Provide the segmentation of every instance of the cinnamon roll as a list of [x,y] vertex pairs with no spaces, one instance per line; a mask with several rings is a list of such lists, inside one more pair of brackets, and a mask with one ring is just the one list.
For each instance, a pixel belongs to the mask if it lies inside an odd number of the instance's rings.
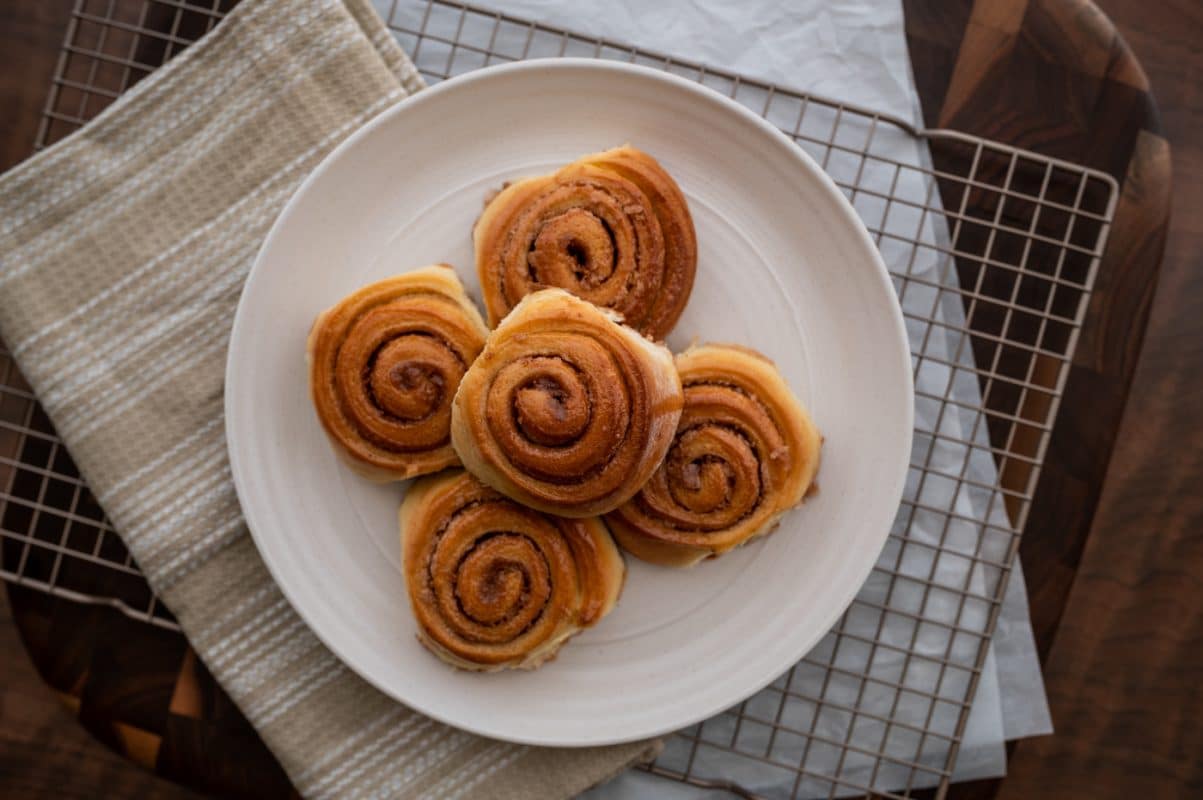
[[490,324],[496,325],[524,296],[541,287],[557,287],[621,314],[625,323],[654,339],[663,339],[679,318],[693,286],[697,254],[695,231],[685,199],[672,177],[650,156],[628,145],[583,157],[552,174],[524,179],[507,186],[488,203],[474,229],[476,262]]
[[684,388],[685,405],[675,437],[665,459],[650,480],[632,500],[604,517],[614,536],[624,549],[643,560],[670,566],[689,566],[707,557],[717,556],[771,530],[785,511],[801,503],[812,484],[819,462],[821,435],[772,362],[753,350],[731,345],[705,345],[692,348],[676,357],[677,368]]
[[483,346],[488,331],[452,269],[439,264],[373,283],[355,292],[318,316],[308,337],[308,353],[311,395],[319,419],[336,452],[357,472],[376,481],[400,480],[435,471],[459,463],[450,442],[451,401],[462,377]]
[[608,313],[559,289],[546,289],[525,297],[491,334],[482,353],[463,378],[452,407],[452,442],[465,467],[486,483],[516,501],[548,513],[584,518],[612,510],[634,495],[655,470],[671,442],[682,408],[681,386],[669,351],[614,320]]
[[512,502],[462,470],[454,470],[421,479],[410,488],[399,512],[404,573],[421,642],[445,662],[467,670],[490,671],[508,668],[533,669],[554,656],[563,642],[580,630],[594,625],[614,607],[625,578],[625,563],[603,523],[596,517],[570,520],[540,513]]

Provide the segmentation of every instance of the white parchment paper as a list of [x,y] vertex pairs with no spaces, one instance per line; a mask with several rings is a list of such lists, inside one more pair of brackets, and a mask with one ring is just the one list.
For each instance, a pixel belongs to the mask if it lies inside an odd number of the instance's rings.
[[[478,6],[725,69],[785,87],[818,94],[922,122],[905,40],[900,0],[747,0],[738,4],[711,0],[667,0],[655,4],[632,0],[474,0]],[[1004,740],[1052,732],[1052,727],[1036,655],[1021,572],[1013,572],[997,631],[963,738],[954,780],[993,777],[1005,774]],[[968,410],[980,402],[979,386],[971,373],[926,361],[917,373],[917,387],[941,397],[947,387],[964,408],[949,404],[941,416],[935,402],[917,404],[915,464],[929,458],[933,468],[987,485],[996,483],[996,468],[987,451],[956,446],[922,433],[934,431],[987,445],[987,432]],[[719,748],[703,748],[693,772],[729,778],[770,797],[827,795],[829,787],[817,781],[793,786],[795,776],[722,753]],[[996,494],[958,490],[951,481],[919,481],[912,470],[906,496],[936,507],[954,507],[959,515],[1005,527],[1005,512]],[[633,797],[693,798],[722,796],[633,770],[586,795],[593,800]],[[907,319],[912,351],[957,364],[972,366],[972,354],[950,329]],[[881,207],[869,198],[855,205],[868,225],[910,237],[947,243],[943,221],[902,214],[885,218]],[[912,284],[902,298],[904,309],[957,326],[965,321],[959,298]],[[947,284],[957,281],[935,251],[882,248],[890,269]],[[863,768],[845,759],[842,776],[880,790],[931,784],[897,764],[874,771],[868,758]],[[940,556],[935,563],[909,564],[910,547],[899,571],[935,572],[939,580],[986,593],[983,576],[970,568],[968,560]],[[941,521],[915,517],[909,536],[970,554],[979,542],[971,531],[944,530]],[[875,138],[874,151],[916,166],[930,161],[925,146],[897,131]],[[425,2],[414,0],[375,0],[381,13],[412,25],[420,21]],[[887,597],[884,576],[876,572],[861,594],[900,608],[918,601],[903,587]],[[897,192],[938,201],[938,195],[919,173],[905,173]],[[928,598],[923,614],[951,621],[959,603],[937,594]],[[816,733],[841,742],[848,734],[847,719],[835,717],[816,721]],[[893,711],[894,717],[923,728],[928,724],[926,704],[907,708],[905,700]],[[813,752],[807,766],[820,773],[835,767],[837,748]],[[901,668],[902,654],[879,650],[872,667],[887,674]],[[880,704],[867,692],[861,705],[888,717],[894,697],[883,696]],[[948,642],[920,633],[917,649],[939,655]],[[501,31],[515,42],[496,41],[494,46],[509,53],[522,49],[522,30]],[[968,609],[957,623],[969,629],[985,624],[984,610]],[[848,627],[873,638],[877,619],[852,617]],[[1003,537],[986,538],[981,555],[1001,561]],[[889,616],[884,638],[906,643],[912,631],[900,629]],[[921,762],[938,767],[946,750],[924,746]],[[872,742],[884,733],[857,725],[851,740]],[[705,738],[723,739],[725,720],[718,719],[703,728]],[[893,539],[879,562],[892,568],[898,555]],[[835,160],[827,166],[837,180],[850,180]],[[914,752],[915,742],[901,737],[897,753]],[[769,693],[759,699],[776,707],[781,695]],[[912,666],[911,679],[928,678]],[[934,726],[950,724],[937,713]],[[831,636],[818,649],[834,647]]]

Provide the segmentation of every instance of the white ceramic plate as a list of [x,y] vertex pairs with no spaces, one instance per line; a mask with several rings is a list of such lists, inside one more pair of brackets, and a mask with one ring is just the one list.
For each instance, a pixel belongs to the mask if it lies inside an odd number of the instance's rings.
[[[394,698],[436,719],[483,735],[526,743],[571,746],[611,743],[661,734],[701,720],[751,695],[793,665],[836,622],[874,565],[898,506],[910,450],[913,404],[909,355],[901,314],[885,268],[853,209],[815,163],[767,122],[715,92],[665,73],[623,64],[565,59],[528,62],[477,71],[422,92],[375,118],[326,158],[293,197],[270,234],[247,281],[232,334],[226,384],[227,435],[234,479],[257,548],[285,595],[318,636],[357,673]],[[677,351],[696,339],[747,344],[773,358],[826,435],[818,496],[786,517],[773,536],[691,570],[674,571],[631,560],[625,590],[614,613],[564,647],[557,659],[535,672],[465,673],[445,666],[418,644],[401,574],[396,514],[407,485],[375,486],[355,477],[332,453],[310,405],[304,356],[306,333],[318,312],[365,283],[432,262],[451,262],[478,299],[469,232],[487,194],[507,179],[546,172],[583,154],[627,142],[652,153],[679,182],[698,228],[699,260],[694,294],[668,344]]]

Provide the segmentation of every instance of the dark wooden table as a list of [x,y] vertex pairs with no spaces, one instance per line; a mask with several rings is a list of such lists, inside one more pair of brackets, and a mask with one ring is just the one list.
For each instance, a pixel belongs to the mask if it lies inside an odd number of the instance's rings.
[[[1080,346],[1023,545],[1033,616],[1058,733],[1013,746],[1007,780],[955,786],[951,797],[1194,797],[1203,787],[1203,494],[1203,435],[1200,430],[1203,353],[1203,41],[1203,4],[1195,0],[1097,0],[1127,38],[1088,0],[903,0],[912,59],[927,123],[958,128],[1111,171],[1124,189],[1099,289]],[[136,762],[180,783],[220,795],[283,797],[291,793],[285,778],[241,716],[190,653],[182,637],[127,620],[116,613],[9,588],[17,622],[0,606],[0,797],[190,796],[188,791],[129,763]],[[0,13],[0,168],[28,154],[72,0],[7,0]],[[127,762],[89,741],[76,722],[127,758]],[[36,655],[39,681],[20,640]],[[1168,180],[1172,146],[1174,181]]]

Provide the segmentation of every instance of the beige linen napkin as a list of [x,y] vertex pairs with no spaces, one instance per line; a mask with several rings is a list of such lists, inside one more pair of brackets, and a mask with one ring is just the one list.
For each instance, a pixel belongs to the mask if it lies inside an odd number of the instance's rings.
[[414,68],[365,0],[245,0],[212,33],[135,87],[88,126],[0,178],[0,332],[139,566],[176,616],[201,658],[262,735],[302,794],[313,797],[567,797],[653,752],[650,743],[591,749],[559,750],[519,746],[479,738],[431,721],[380,694],[343,665],[316,639],[278,591],[248,536],[230,478],[223,432],[223,370],[230,326],[244,278],[267,231],[293,190],[328,151],[369,118],[423,86]]

